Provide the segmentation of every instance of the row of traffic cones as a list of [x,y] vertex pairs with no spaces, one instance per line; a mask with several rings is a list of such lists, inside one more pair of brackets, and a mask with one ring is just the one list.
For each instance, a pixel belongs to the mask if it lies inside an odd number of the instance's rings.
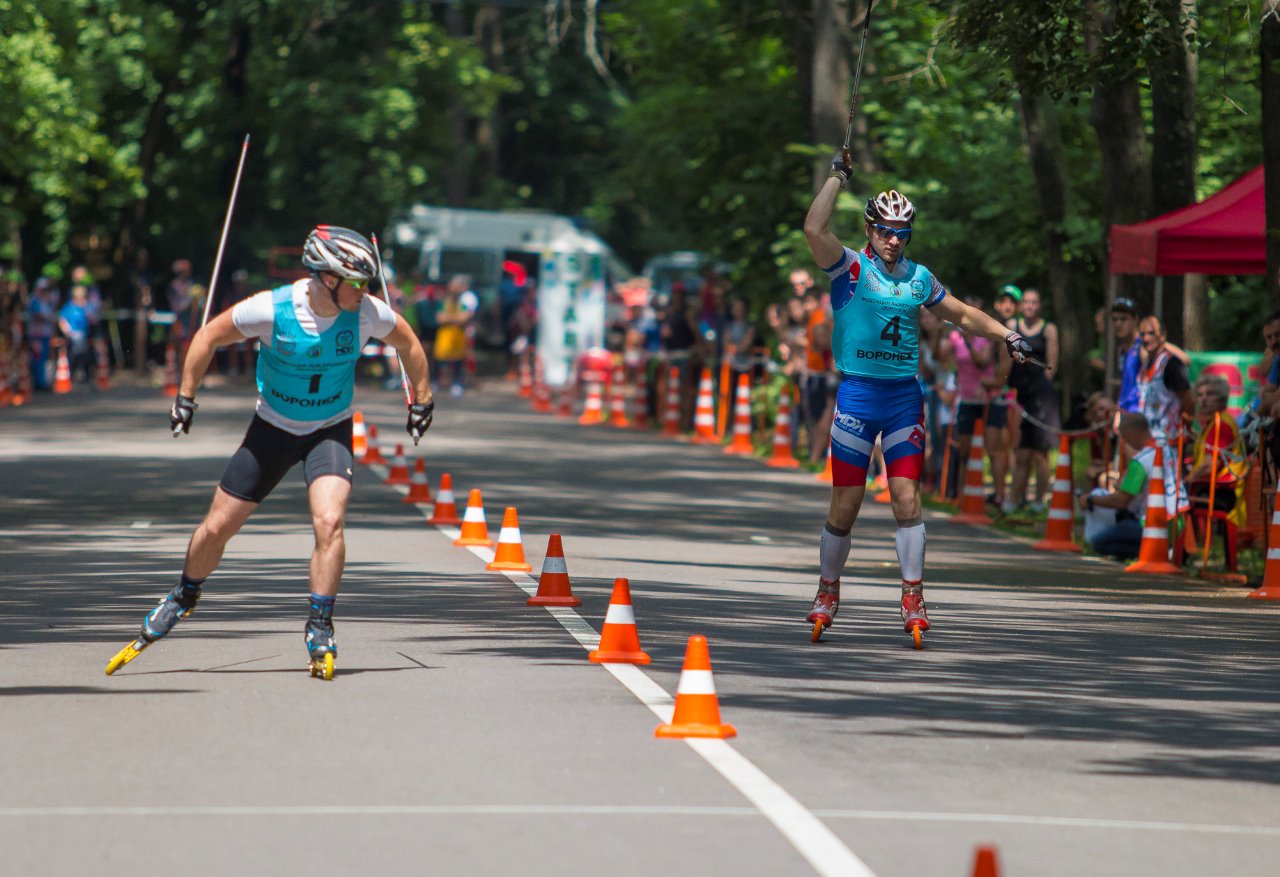
[[[723,739],[737,735],[734,726],[720,722],[719,706],[712,676],[707,641],[702,635],[690,636],[675,699],[672,720],[655,728],[655,736],[662,738],[706,737]],[[463,519],[458,521],[450,474],[443,473],[429,524],[461,525],[453,544],[465,547],[495,547],[494,559],[486,565],[486,570],[506,572],[532,572],[532,566],[525,559],[516,507],[506,507],[497,545],[489,536],[481,489],[471,489]],[[597,648],[588,653],[589,660],[595,663],[649,664],[651,659],[640,644],[628,579],[616,578]],[[549,538],[536,593],[526,601],[529,606],[577,607],[582,601],[573,594],[560,534],[552,533]],[[424,460],[418,459],[410,476],[399,444],[384,484],[408,484],[409,492],[401,502],[421,503],[431,501]],[[353,417],[353,446],[362,462],[370,462],[371,451],[377,451],[376,426],[367,425],[359,412]]]

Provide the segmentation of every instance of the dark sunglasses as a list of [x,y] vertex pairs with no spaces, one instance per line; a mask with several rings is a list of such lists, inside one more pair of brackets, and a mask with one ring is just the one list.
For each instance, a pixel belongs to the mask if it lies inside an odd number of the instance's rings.
[[888,238],[895,237],[905,243],[910,239],[912,232],[910,227],[899,229],[892,228],[884,225],[877,224],[873,224],[873,228],[877,231],[884,237]]

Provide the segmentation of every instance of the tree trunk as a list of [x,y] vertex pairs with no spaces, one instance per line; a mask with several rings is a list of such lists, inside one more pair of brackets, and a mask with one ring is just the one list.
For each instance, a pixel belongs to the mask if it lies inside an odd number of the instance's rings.
[[[1137,222],[1151,217],[1150,165],[1147,152],[1139,86],[1135,66],[1107,63],[1105,41],[1115,33],[1118,0],[1086,0],[1085,47],[1099,73],[1090,110],[1090,122],[1098,136],[1101,162],[1104,217],[1108,232],[1111,225]],[[1118,279],[1122,294],[1149,299],[1150,281],[1125,274]]]
[[[504,66],[504,47],[501,12],[497,6],[485,6],[477,12],[473,25],[475,42],[484,52],[486,66],[492,70],[502,70]],[[500,178],[500,101],[494,101],[487,115],[477,125],[475,141],[486,170],[485,174],[486,180],[495,181]]]
[[[842,144],[848,120],[851,76],[850,61],[848,0],[813,0],[813,43],[811,59],[811,91],[810,114],[812,142],[837,147]],[[813,178],[815,191],[823,185],[829,172],[829,156],[822,154],[814,161]],[[854,1],[865,9],[865,0]]]
[[1262,107],[1261,116],[1265,182],[1265,202],[1267,263],[1266,282],[1268,310],[1280,309],[1280,0],[1264,0],[1260,42]]
[[[459,97],[452,91],[445,113],[446,125],[451,147],[451,155],[445,183],[445,196],[450,207],[466,207],[470,192],[470,163],[471,149],[468,139],[468,121],[466,112]],[[465,40],[469,36],[461,5],[457,3],[451,3],[446,6],[444,15],[447,33],[451,38]]]
[[1205,274],[1187,274],[1182,279],[1185,308],[1183,312],[1183,335],[1182,346],[1189,350],[1196,351],[1206,350],[1209,342],[1208,331],[1208,281]]
[[[1196,0],[1151,0],[1162,29],[1155,34],[1158,48],[1150,63],[1153,132],[1152,143],[1152,205],[1154,214],[1162,214],[1195,203],[1197,175],[1197,136],[1195,114],[1197,63],[1188,41],[1194,32]],[[1183,329],[1190,324],[1204,325],[1208,313],[1192,314],[1187,311],[1183,279],[1175,275],[1166,279],[1164,287],[1164,315],[1170,338],[1176,343],[1190,342]],[[1197,301],[1207,308],[1207,298],[1200,296]]]
[[1065,259],[1068,242],[1065,226],[1068,210],[1062,138],[1056,111],[1049,97],[1021,94],[1018,103],[1044,229],[1049,291],[1060,336],[1060,349],[1065,353],[1060,357],[1059,371],[1064,401],[1070,402],[1075,391],[1086,387],[1088,366],[1086,357],[1070,355],[1070,351],[1082,351],[1088,348],[1086,331],[1091,327],[1093,310],[1084,294],[1085,286],[1078,261]]

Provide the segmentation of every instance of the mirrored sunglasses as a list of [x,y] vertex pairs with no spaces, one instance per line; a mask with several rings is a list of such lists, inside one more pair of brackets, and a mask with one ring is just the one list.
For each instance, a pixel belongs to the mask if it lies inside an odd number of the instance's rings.
[[912,232],[910,227],[898,229],[879,224],[873,224],[873,228],[885,237],[896,237],[904,243],[910,239]]

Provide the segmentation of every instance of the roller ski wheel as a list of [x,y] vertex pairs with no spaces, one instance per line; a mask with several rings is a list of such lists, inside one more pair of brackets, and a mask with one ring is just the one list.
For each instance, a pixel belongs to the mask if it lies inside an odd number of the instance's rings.
[[811,642],[815,643],[819,642],[825,629],[831,626],[838,611],[840,580],[830,581],[820,579],[818,591],[806,620],[813,625],[811,632]]
[[912,627],[910,631],[913,642],[913,646],[915,650],[923,650],[923,632],[921,627],[917,625]]
[[335,659],[334,653],[330,652],[321,656],[310,659],[309,669],[311,677],[316,678],[320,678],[326,681],[332,681],[334,674]]
[[149,646],[150,642],[139,638],[123,648],[108,662],[104,673],[110,677],[116,670],[130,662]]

